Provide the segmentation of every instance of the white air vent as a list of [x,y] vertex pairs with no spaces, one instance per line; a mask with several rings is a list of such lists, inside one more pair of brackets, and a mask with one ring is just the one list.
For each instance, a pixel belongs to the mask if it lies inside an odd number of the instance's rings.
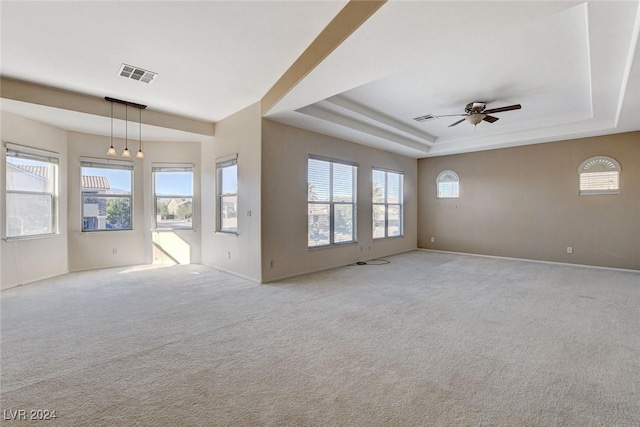
[[142,69],[138,67],[133,66],[123,63],[120,69],[119,74],[120,76],[131,79],[141,81],[145,83],[149,83],[153,81],[156,77],[157,73]]
[[419,121],[417,122],[422,122],[434,119],[437,117],[433,116],[435,115],[429,114],[427,115],[426,115],[414,118],[414,120]]

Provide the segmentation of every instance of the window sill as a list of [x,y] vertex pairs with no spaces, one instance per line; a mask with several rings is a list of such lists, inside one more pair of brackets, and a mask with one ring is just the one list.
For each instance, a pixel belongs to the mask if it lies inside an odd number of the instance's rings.
[[10,243],[31,240],[37,240],[57,237],[57,236],[61,235],[58,233],[50,233],[46,234],[35,235],[25,236],[16,236],[3,238],[2,240],[8,243]]
[[226,235],[230,235],[238,237],[239,235],[239,233],[238,232],[228,231],[218,230],[213,233],[217,234]]
[[84,231],[79,231],[78,234],[81,235],[98,235],[119,234],[131,234],[136,232],[138,230],[132,229],[114,229],[110,230],[106,230]]
[[353,245],[357,245],[359,243],[356,241],[351,241],[353,242],[336,243],[325,245],[320,246],[308,247],[308,251],[314,251],[324,249],[340,247]]
[[178,228],[174,229],[170,228],[156,228],[149,231],[154,232],[160,232],[158,233],[167,232],[195,232],[198,230],[191,228],[193,229],[182,229]]
[[373,242],[383,241],[390,240],[400,239],[406,237],[403,235],[399,236],[391,236],[385,237],[373,238]]

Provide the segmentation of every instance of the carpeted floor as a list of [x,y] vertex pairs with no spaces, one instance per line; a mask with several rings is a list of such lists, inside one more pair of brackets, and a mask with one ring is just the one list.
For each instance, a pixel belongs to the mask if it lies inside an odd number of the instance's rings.
[[[248,425],[437,426],[479,425],[520,426],[640,426],[640,273],[604,270],[420,251],[389,257],[390,264],[346,267],[262,286],[203,266],[145,267],[76,273],[1,292],[1,407],[4,419],[17,410],[56,410],[57,419],[36,425],[95,426],[155,425],[244,426]],[[22,425],[5,419],[2,425]]]

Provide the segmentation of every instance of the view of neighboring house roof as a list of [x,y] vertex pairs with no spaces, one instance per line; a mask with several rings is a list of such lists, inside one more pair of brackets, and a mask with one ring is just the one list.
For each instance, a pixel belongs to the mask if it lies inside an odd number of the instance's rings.
[[107,190],[110,189],[110,184],[108,178],[104,176],[82,176],[82,188],[85,189],[89,188],[94,189],[103,189]]
[[38,176],[47,180],[49,179],[49,167],[43,166],[23,165],[17,164],[12,165],[15,166],[28,172],[34,175]]

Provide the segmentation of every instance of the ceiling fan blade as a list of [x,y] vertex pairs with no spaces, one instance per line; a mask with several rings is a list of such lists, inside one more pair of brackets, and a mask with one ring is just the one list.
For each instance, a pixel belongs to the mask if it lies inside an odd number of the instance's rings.
[[453,114],[445,115],[441,115],[433,116],[437,118],[443,117],[447,117],[460,116],[466,116],[467,114],[462,113],[460,114]]
[[517,104],[513,105],[502,107],[486,110],[482,112],[485,114],[489,114],[503,112],[508,111],[521,109],[521,105],[520,104]]
[[489,123],[493,123],[498,120],[500,118],[488,115],[482,120],[489,122]]
[[466,118],[464,118],[460,120],[456,122],[455,122],[452,124],[447,127],[452,127],[457,125],[466,120],[464,119]]

